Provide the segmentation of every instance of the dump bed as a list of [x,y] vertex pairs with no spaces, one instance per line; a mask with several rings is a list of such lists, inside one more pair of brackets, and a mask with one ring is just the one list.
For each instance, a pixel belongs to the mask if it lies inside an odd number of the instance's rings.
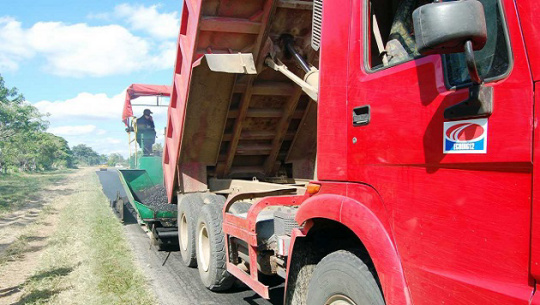
[[283,36],[288,35],[293,38],[296,49],[309,64],[318,67],[318,54],[311,46],[313,1],[235,0],[185,0],[183,6],[172,92],[169,109],[163,163],[165,184],[169,201],[173,201],[177,191],[186,192],[208,190],[208,178],[249,178],[256,177],[260,180],[280,178],[313,178],[316,149],[316,103],[303,93],[302,89],[280,73],[269,68],[264,63],[268,56],[281,61],[294,73],[303,78],[305,73],[283,49]]

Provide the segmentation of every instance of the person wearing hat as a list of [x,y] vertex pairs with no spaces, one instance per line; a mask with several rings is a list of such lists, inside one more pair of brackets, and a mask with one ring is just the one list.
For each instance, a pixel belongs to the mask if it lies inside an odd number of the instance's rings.
[[143,112],[143,116],[137,119],[137,142],[142,149],[143,147],[143,155],[147,156],[152,153],[152,147],[155,142],[156,135],[154,122],[152,117],[150,109],[145,109]]

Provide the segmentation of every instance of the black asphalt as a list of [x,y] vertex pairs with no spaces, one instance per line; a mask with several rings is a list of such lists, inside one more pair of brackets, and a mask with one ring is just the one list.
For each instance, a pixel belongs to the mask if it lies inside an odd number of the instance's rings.
[[109,170],[101,170],[95,171],[98,177],[102,186],[102,190],[109,200],[115,200],[119,192],[120,197],[124,198],[127,196],[121,184],[118,171],[112,169]]
[[[209,305],[214,304],[225,305],[248,304],[270,304],[277,305],[283,303],[283,282],[278,278],[269,278],[267,284],[271,286],[270,292],[271,300],[265,300],[239,281],[229,291],[216,293],[207,290],[200,281],[197,269],[185,267],[180,259],[180,252],[173,248],[171,252],[157,251],[155,247],[151,246],[149,237],[133,217],[127,217],[124,223],[125,233],[134,253],[137,262],[147,277],[161,305],[189,304],[200,305]],[[126,196],[118,177],[117,171],[112,169],[105,171],[97,171],[104,192],[110,200],[114,200],[119,192],[121,197]]]
[[270,279],[270,283],[274,286],[270,289],[271,300],[266,300],[262,298],[242,283],[237,282],[232,289],[226,292],[215,293],[208,290],[201,283],[199,277],[198,270],[194,268],[189,268],[183,265],[178,251],[167,252],[165,251],[157,251],[154,247],[150,245],[150,240],[139,224],[128,224],[124,226],[127,237],[134,251],[137,261],[142,269],[150,280],[158,299],[159,303],[163,305],[176,304],[217,304],[221,305],[246,304],[282,304],[283,292],[283,285],[279,279]]

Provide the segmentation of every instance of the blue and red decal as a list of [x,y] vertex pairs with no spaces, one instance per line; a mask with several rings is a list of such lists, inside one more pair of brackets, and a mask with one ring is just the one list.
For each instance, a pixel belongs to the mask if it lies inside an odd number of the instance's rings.
[[444,137],[443,152],[448,154],[449,153],[487,153],[487,131],[488,123],[487,119],[476,119],[474,120],[466,120],[450,122],[444,122]]

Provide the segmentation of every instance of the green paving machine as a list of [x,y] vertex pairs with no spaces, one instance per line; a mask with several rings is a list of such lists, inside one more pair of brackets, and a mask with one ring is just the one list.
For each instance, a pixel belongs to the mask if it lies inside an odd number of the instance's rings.
[[[176,205],[169,205],[163,183],[162,157],[158,155],[145,155],[139,152],[136,141],[137,137],[136,119],[131,111],[131,100],[140,96],[167,96],[170,91],[169,86],[139,85],[135,84],[128,87],[123,116],[128,135],[130,148],[129,169],[111,168],[102,168],[96,172],[102,185],[103,191],[108,198],[112,209],[123,223],[138,223],[145,228],[150,237],[153,244],[159,249],[178,245],[177,214]],[[157,105],[151,106],[159,106],[159,99]]]

